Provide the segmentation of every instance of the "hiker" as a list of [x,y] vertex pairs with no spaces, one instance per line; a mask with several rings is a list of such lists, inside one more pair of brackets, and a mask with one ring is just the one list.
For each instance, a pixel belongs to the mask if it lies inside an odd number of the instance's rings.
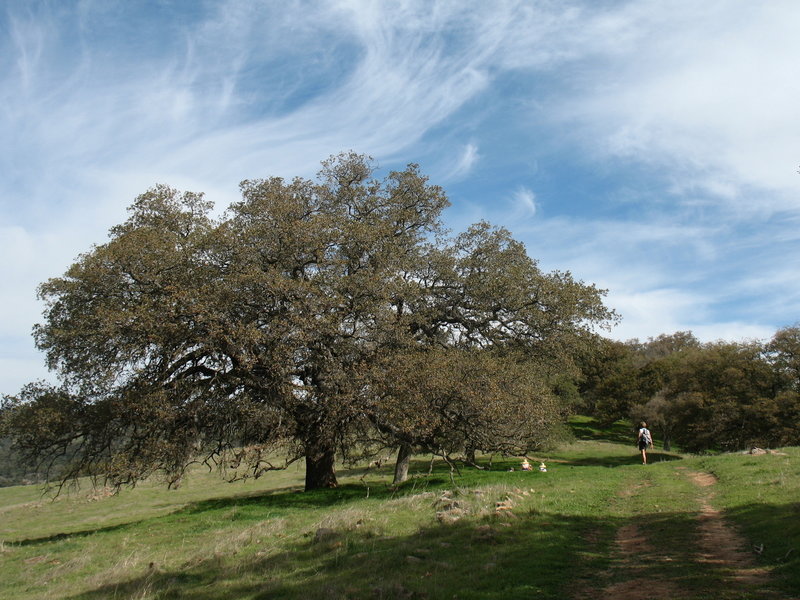
[[521,464],[521,469],[524,471],[531,471],[532,469],[530,464],[527,459],[528,458],[524,458]]
[[647,464],[647,456],[646,451],[648,447],[653,448],[653,442],[651,433],[647,426],[646,422],[641,421],[637,440],[638,444],[638,448],[641,452],[642,458],[642,464]]

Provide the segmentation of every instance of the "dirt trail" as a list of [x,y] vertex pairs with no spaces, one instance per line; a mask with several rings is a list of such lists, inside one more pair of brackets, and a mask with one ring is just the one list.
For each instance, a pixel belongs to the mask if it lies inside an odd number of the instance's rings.
[[730,582],[743,587],[748,590],[761,590],[768,584],[768,572],[764,569],[756,566],[752,552],[747,547],[747,541],[725,522],[720,511],[714,508],[711,504],[714,494],[713,488],[717,481],[715,475],[699,472],[690,472],[691,480],[701,489],[701,510],[698,518],[700,536],[698,558],[698,562],[725,570]]
[[[654,545],[644,529],[635,523],[630,523],[619,528],[616,533],[612,549],[611,568],[604,573],[599,573],[591,586],[576,590],[572,597],[576,600],[641,600],[645,598],[656,600],[670,600],[681,597],[678,586],[665,578],[654,577],[658,565],[667,564],[674,559]],[[643,493],[652,485],[648,482],[642,482],[621,491],[617,496],[622,502]]]
[[601,599],[628,600],[641,600],[646,597],[655,600],[670,600],[680,597],[678,588],[672,581],[651,576],[653,563],[671,561],[670,557],[658,552],[645,535],[636,525],[631,524],[621,527],[617,532],[615,543],[615,565],[611,579],[618,579],[623,572],[625,579],[611,583],[602,590]]
[[[594,600],[641,600],[646,597],[655,600],[670,600],[680,597],[678,587],[667,579],[653,576],[655,565],[666,563],[674,559],[656,547],[641,528],[633,523],[618,528],[614,541],[611,570],[603,575],[605,585],[578,597]],[[617,495],[621,499],[629,498],[641,493],[651,485],[648,481],[622,491]]]
[[[695,548],[665,548],[649,536],[654,535],[649,528],[630,523],[618,529],[614,542],[611,570],[598,579],[598,587],[593,590],[583,590],[574,597],[583,600],[641,600],[646,597],[655,600],[676,600],[701,597],[707,592],[721,598],[749,598],[772,599],[777,597],[768,590],[769,572],[756,566],[753,554],[747,547],[747,543],[724,519],[720,511],[712,506],[716,477],[709,473],[693,472],[677,467],[695,484],[700,509],[696,516],[698,537]],[[665,566],[676,561],[680,564],[700,564],[707,568],[709,587],[705,590],[686,590],[679,579],[670,579]],[[646,484],[620,493],[618,497],[624,499],[642,492]]]

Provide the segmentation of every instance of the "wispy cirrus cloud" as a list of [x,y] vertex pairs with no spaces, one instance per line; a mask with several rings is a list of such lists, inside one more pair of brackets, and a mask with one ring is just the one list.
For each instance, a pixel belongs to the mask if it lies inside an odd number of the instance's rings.
[[444,167],[444,171],[443,178],[445,182],[457,181],[462,179],[468,175],[473,169],[480,159],[480,155],[478,147],[475,143],[470,142],[462,146],[458,155],[449,161],[449,164]]
[[537,210],[536,197],[533,191],[524,186],[520,186],[512,193],[512,200],[514,204],[514,210],[515,216],[522,217],[531,217],[535,215]]
[[[792,275],[800,250],[796,233],[800,192],[797,107],[800,99],[795,57],[800,53],[800,5],[790,0],[760,3],[737,0],[702,2],[645,0],[608,2],[529,0],[380,3],[352,0],[268,3],[252,0],[148,4],[86,0],[76,3],[9,3],[0,21],[0,117],[0,248],[16,258],[0,265],[0,277],[11,286],[0,295],[4,310],[19,317],[4,323],[0,361],[31,355],[30,326],[40,309],[33,301],[35,284],[62,271],[77,254],[103,239],[108,227],[124,218],[124,206],[156,181],[203,192],[223,206],[235,198],[239,179],[263,176],[312,176],[326,155],[349,149],[372,154],[386,168],[415,161],[453,193],[450,223],[488,218],[509,228],[547,268],[567,270],[610,289],[609,302],[624,314],[619,337],[655,336],[673,327],[707,332],[766,331],[772,324],[797,320],[800,286]],[[19,364],[2,375],[18,383]]]
[[[574,81],[574,95],[552,114],[559,115],[559,123],[577,124],[574,134],[599,157],[615,156],[661,169],[665,179],[671,179],[676,195],[692,197],[702,193],[738,211],[800,208],[799,183],[796,173],[800,124],[793,115],[800,95],[800,78],[793,77],[800,41],[796,33],[800,18],[800,5],[793,2],[775,2],[768,5],[745,2],[678,2],[643,2],[623,4],[616,12],[616,32],[624,32],[622,45],[615,34],[596,57],[599,68]],[[755,188],[771,191],[756,205],[747,198]],[[614,78],[602,77],[612,71]]]

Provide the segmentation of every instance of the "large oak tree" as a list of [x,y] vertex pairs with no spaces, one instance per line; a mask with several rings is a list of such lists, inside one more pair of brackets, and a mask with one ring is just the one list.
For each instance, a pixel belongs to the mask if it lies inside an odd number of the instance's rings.
[[82,254],[62,277],[51,279],[39,288],[46,307],[43,323],[35,327],[35,341],[63,383],[58,389],[35,383],[7,402],[6,425],[22,450],[42,460],[67,455],[66,477],[99,472],[120,486],[162,470],[175,482],[193,460],[213,460],[240,475],[255,475],[302,458],[306,463],[306,490],[336,485],[335,456],[379,439],[387,445],[438,447],[467,442],[478,448],[522,448],[549,427],[554,408],[547,377],[570,366],[570,350],[586,330],[615,318],[601,303],[602,292],[563,273],[544,274],[508,232],[481,223],[453,239],[446,238],[439,219],[448,202],[441,188],[430,184],[414,164],[377,181],[369,158],[345,153],[325,162],[317,180],[272,178],[241,183],[242,198],[216,220],[205,197],[159,185],[136,199],[125,222],[111,229],[109,241]]

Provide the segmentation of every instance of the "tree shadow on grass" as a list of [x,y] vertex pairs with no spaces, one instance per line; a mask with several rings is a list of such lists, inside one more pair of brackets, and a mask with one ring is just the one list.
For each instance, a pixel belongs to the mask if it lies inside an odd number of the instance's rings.
[[[268,516],[272,518],[290,514],[294,511],[340,506],[370,498],[376,501],[418,493],[422,491],[442,489],[451,485],[449,469],[446,465],[435,465],[432,473],[428,476],[430,462],[426,460],[412,461],[412,471],[416,473],[410,480],[399,485],[389,485],[386,479],[372,479],[357,483],[345,483],[334,489],[323,489],[306,492],[296,487],[275,488],[265,492],[248,492],[218,497],[190,503],[167,514],[112,525],[73,531],[66,531],[40,537],[15,540],[7,539],[6,543],[21,547],[32,546],[72,539],[83,538],[96,534],[111,533],[148,524],[153,524],[172,519],[189,518],[197,514],[208,514],[237,509],[237,520],[262,520]],[[454,475],[461,485],[473,484],[475,480]]]
[[[428,489],[440,489],[450,484],[445,467],[438,466],[431,475],[418,475],[399,485],[391,485],[384,479],[371,479],[360,482],[343,483],[336,487],[307,491],[296,488],[286,488],[254,493],[214,498],[191,503],[173,514],[185,514],[204,513],[210,510],[228,509],[233,507],[244,508],[255,506],[261,509],[272,509],[279,512],[306,509],[325,508],[367,499],[379,501],[394,497],[406,495]],[[420,464],[424,461],[412,461],[416,463]],[[426,471],[429,463],[425,462]]]
[[578,440],[591,441],[604,441],[613,443],[630,444],[635,441],[638,428],[633,427],[631,423],[619,421],[609,425],[602,424],[596,420],[591,418],[578,421],[573,420],[569,422],[569,427],[573,434]]
[[[606,587],[620,579],[627,580],[655,578],[671,582],[689,598],[750,598],[729,578],[724,565],[698,562],[695,546],[685,541],[692,539],[697,522],[692,513],[654,513],[641,515],[635,520],[642,530],[668,543],[649,556],[637,555],[629,560],[616,554],[615,535],[630,519],[540,513],[531,509],[515,516],[497,515],[462,520],[449,524],[433,524],[409,535],[386,537],[370,525],[348,524],[319,540],[312,534],[282,545],[277,541],[238,553],[212,556],[169,571],[152,564],[139,576],[73,596],[71,600],[131,599],[139,597],[204,600],[254,599],[352,599],[373,598],[491,600],[534,597],[546,600],[574,597],[599,598]],[[783,518],[784,514],[771,514],[769,518]]]
[[753,546],[753,551],[758,555],[759,563],[772,567],[772,575],[785,590],[800,590],[800,502],[786,504],[753,503],[724,511],[724,517],[738,526]]
[[[293,488],[277,488],[266,492],[252,492],[214,498],[190,503],[169,513],[119,524],[75,531],[68,531],[40,537],[4,541],[15,546],[23,547],[91,536],[97,534],[110,533],[182,517],[189,517],[200,513],[209,514],[213,512],[234,509],[241,509],[240,519],[248,519],[248,508],[253,508],[252,519],[263,519],[266,513],[273,517],[296,510],[315,508],[323,508],[363,499],[365,495],[365,486],[357,484],[347,484],[331,490],[320,490],[312,492],[303,492]],[[376,487],[375,497],[383,500],[388,497],[388,491]]]
[[99,533],[107,533],[119,531],[141,524],[144,520],[140,520],[120,524],[90,529],[60,533],[34,538],[29,538],[18,540],[5,540],[5,542],[13,546],[23,547],[60,541],[75,538],[81,538],[90,536]]
[[613,536],[608,523],[601,523],[591,518],[575,518],[529,513],[518,516],[489,517],[478,520],[464,520],[448,525],[434,525],[407,536],[384,537],[378,531],[351,527],[332,533],[329,538],[319,541],[310,536],[287,547],[251,552],[248,557],[216,556],[176,570],[162,571],[155,564],[138,577],[73,596],[74,600],[92,600],[141,597],[148,594],[160,598],[191,598],[195,600],[225,600],[233,598],[272,599],[399,598],[467,598],[502,599],[527,597],[563,598],[562,589],[572,581],[572,575],[589,566],[601,570],[605,562],[596,556],[584,556],[584,532],[604,528],[607,541]]
[[[213,498],[192,503],[172,514],[186,514],[203,513],[213,510],[254,507],[271,510],[273,514],[292,510],[322,508],[346,504],[367,499],[378,501],[452,487],[467,487],[490,483],[498,483],[498,475],[517,463],[516,459],[495,461],[491,468],[485,460],[480,470],[470,466],[461,466],[453,470],[441,460],[434,463],[432,468],[429,459],[411,460],[408,480],[400,484],[393,484],[386,474],[378,472],[360,481],[344,483],[335,488],[306,491],[295,487]],[[345,469],[339,473],[343,477],[352,475]]]
[[[172,518],[176,515],[190,515],[197,512],[205,512],[209,510],[240,506],[263,505],[265,498],[278,498],[277,505],[283,504],[286,508],[292,505],[291,500],[283,500],[284,495],[291,499],[293,495],[289,492],[294,488],[277,488],[267,493],[257,492],[245,493],[197,502],[190,503],[169,513],[107,526],[71,531],[65,531],[35,538],[15,539],[6,539],[5,542],[14,546],[25,547],[77,538],[82,538],[97,534],[110,533],[136,527],[148,523],[154,523]],[[308,506],[311,506],[314,501],[318,502],[319,507],[325,505],[320,502],[321,498],[310,499]],[[297,502],[298,507],[302,507],[301,503]]]
[[[563,463],[572,466],[611,467],[615,467],[637,465],[641,465],[641,454],[633,447],[630,455],[626,455],[589,457],[585,457],[563,461]],[[654,465],[663,462],[669,462],[683,460],[682,456],[656,451],[648,451],[648,466]]]

